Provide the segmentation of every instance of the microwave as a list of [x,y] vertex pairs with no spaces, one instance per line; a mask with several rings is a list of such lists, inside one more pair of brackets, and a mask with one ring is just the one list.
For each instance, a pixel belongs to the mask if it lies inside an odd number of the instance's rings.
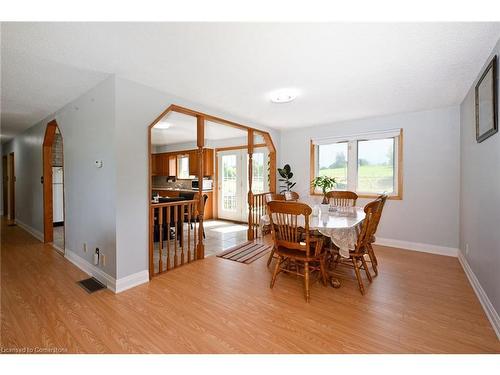
[[[212,190],[213,188],[213,180],[205,179],[203,179],[202,182],[202,190]],[[193,190],[199,190],[199,181],[198,179],[195,179],[191,181],[192,186],[191,186]]]

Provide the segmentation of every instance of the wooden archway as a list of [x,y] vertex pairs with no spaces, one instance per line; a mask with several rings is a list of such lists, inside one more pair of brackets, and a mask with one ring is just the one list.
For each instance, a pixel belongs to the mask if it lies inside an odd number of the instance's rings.
[[52,174],[52,151],[55,139],[55,136],[58,128],[56,120],[52,120],[47,124],[43,144],[43,175],[42,179],[43,187],[43,205],[44,227],[44,243],[48,243],[53,242],[53,197]]
[[[172,104],[151,123],[148,128],[148,155],[149,159],[148,200],[150,203],[148,208],[149,224],[149,263],[150,279],[155,274],[154,261],[154,234],[153,230],[154,224],[154,210],[155,205],[151,203],[152,172],[153,166],[151,148],[151,131],[153,127],[171,112],[181,113],[196,118],[197,128],[197,141],[198,179],[201,181],[204,175],[202,157],[205,146],[205,122],[208,121],[235,128],[245,131],[247,134],[247,145],[249,162],[248,185],[249,183],[248,203],[249,209],[248,224],[249,228],[248,233],[248,240],[253,240],[255,236],[256,224],[253,212],[255,202],[254,195],[252,191],[252,162],[255,144],[254,143],[254,136],[258,135],[262,137],[265,145],[268,149],[269,153],[269,188],[271,192],[276,192],[276,150],[270,134],[265,131],[257,129],[205,113]],[[204,258],[203,228],[203,218],[204,206],[202,184],[199,184],[198,199],[198,217],[199,227],[198,242],[196,245],[196,259],[200,259]],[[264,199],[260,199],[261,203]]]

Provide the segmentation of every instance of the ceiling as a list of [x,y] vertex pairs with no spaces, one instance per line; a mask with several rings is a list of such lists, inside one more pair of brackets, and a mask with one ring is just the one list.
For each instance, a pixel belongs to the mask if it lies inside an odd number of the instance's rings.
[[[167,145],[191,142],[197,142],[197,121],[196,117],[191,116],[175,112],[169,112],[159,123],[152,128],[151,141],[152,145]],[[206,121],[204,130],[205,140],[220,140],[247,137],[247,131],[235,128],[217,123]],[[169,124],[169,129],[158,129],[157,126],[163,123]]]
[[[2,136],[12,136],[52,113],[83,93],[111,74],[144,84],[269,127],[281,129],[330,123],[344,120],[441,107],[460,103],[500,35],[500,23],[329,23],[302,24],[292,23],[2,23],[2,116]],[[272,104],[269,99],[269,91],[287,87],[296,88],[300,93],[295,101],[287,104]]]

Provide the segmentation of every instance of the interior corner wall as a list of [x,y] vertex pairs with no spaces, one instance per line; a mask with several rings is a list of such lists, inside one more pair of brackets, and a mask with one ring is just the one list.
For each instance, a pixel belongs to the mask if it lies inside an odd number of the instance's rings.
[[[309,195],[310,179],[310,138],[321,136],[326,137],[341,136],[372,131],[403,128],[403,200],[387,200],[378,232],[378,238],[416,245],[431,245],[446,248],[447,253],[457,253],[459,233],[458,207],[459,191],[459,110],[458,106],[433,110],[407,113],[334,123],[329,125],[292,129],[282,132],[280,166],[290,163],[297,184],[295,189],[303,199],[311,204],[320,204],[321,197]],[[358,205],[364,205],[369,201],[361,198]]]
[[[42,147],[47,123],[55,118],[58,124],[63,140],[64,166],[65,238],[66,253],[72,252],[92,264],[93,258],[93,251],[97,246],[107,258],[105,266],[99,267],[111,277],[116,277],[116,268],[115,255],[116,251],[115,194],[114,115],[114,78],[110,77],[86,93],[45,119],[36,124],[17,136],[2,147],[2,153],[6,154],[13,151],[15,155],[16,189],[16,221],[27,226],[33,231],[43,234],[43,191],[41,180],[43,174],[42,157]],[[94,160],[103,160],[103,168],[99,169],[95,167]],[[87,244],[87,253],[83,249],[83,243]]]
[[[499,40],[475,80],[460,107],[461,149],[460,238],[460,250],[498,314],[500,313],[500,232],[499,228],[500,220],[500,133],[496,133],[481,143],[477,143],[475,131],[475,86],[482,72],[495,54],[500,58],[500,40]],[[468,244],[469,251],[465,252]],[[496,87],[500,87],[499,81]],[[498,116],[500,116],[500,106]]]
[[117,173],[116,177],[117,191],[116,199],[117,263],[117,278],[121,278],[148,270],[148,209],[149,205],[148,176],[148,127],[169,105],[175,104],[254,127],[262,130],[269,131],[278,150],[279,148],[279,133],[254,123],[249,122],[226,113],[179,98],[167,93],[133,82],[116,77],[115,109],[116,131],[116,147]]

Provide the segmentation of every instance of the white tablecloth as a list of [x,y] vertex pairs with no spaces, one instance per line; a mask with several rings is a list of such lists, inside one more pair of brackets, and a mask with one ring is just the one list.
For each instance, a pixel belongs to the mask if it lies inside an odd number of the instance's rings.
[[[339,252],[341,256],[348,258],[350,250],[354,250],[363,220],[365,216],[363,208],[355,207],[347,207],[335,212],[322,213],[318,216],[310,216],[309,221],[309,226],[311,230],[317,230],[322,234],[330,238],[335,245],[339,248]],[[264,226],[270,225],[269,215],[261,216],[260,225],[261,234]],[[302,216],[302,224],[300,221],[301,216],[299,216],[298,226],[304,225]]]

